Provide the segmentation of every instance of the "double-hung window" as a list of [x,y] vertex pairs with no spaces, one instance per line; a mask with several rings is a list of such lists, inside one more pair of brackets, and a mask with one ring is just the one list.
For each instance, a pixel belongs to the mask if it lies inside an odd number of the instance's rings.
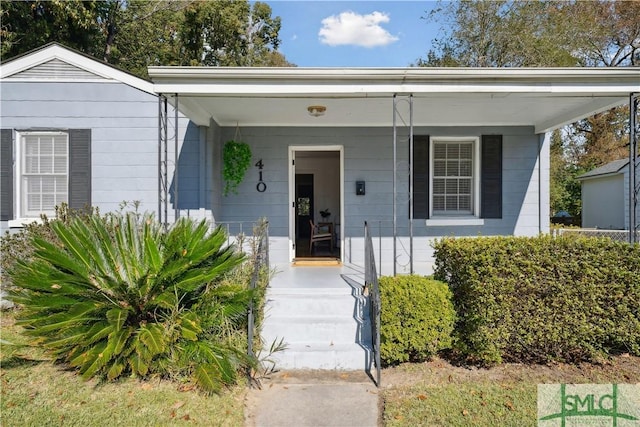
[[68,133],[62,132],[24,132],[19,135],[19,175],[20,195],[19,208],[20,216],[24,218],[36,217],[43,213],[50,215],[55,214],[55,206],[68,201],[69,159],[69,140]]
[[479,189],[478,184],[478,138],[433,138],[431,146],[431,204],[431,217],[471,217],[479,215],[477,206]]

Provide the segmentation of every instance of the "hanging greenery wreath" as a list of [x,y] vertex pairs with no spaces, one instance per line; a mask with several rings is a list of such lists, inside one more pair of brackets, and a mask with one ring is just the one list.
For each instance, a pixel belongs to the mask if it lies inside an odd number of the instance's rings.
[[226,142],[223,148],[223,177],[225,182],[223,194],[226,196],[231,192],[237,195],[237,188],[244,178],[246,172],[251,162],[251,150],[248,144],[238,141],[231,140]]

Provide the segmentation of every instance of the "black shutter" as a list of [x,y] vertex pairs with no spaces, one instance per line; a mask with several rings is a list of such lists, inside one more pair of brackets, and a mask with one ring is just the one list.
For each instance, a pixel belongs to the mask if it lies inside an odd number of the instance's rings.
[[6,221],[13,219],[13,144],[13,129],[2,129],[0,136],[0,220]]
[[482,135],[481,154],[481,218],[502,218],[502,135]]
[[70,209],[80,209],[91,205],[91,129],[73,129],[69,131],[69,186],[68,201]]
[[414,219],[427,219],[429,216],[429,204],[430,200],[429,189],[429,181],[430,165],[429,154],[430,150],[429,143],[430,139],[428,135],[417,135],[413,137],[414,142],[413,163],[413,215]]

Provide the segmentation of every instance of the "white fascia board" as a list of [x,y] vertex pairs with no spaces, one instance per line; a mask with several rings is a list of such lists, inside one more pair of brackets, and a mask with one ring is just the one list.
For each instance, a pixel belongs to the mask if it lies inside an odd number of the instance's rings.
[[397,81],[426,80],[453,80],[470,79],[474,80],[491,79],[528,79],[544,82],[563,79],[574,82],[584,79],[591,81],[595,78],[608,78],[614,82],[622,78],[640,78],[640,67],[602,68],[435,68],[420,67],[372,68],[301,67],[166,67],[148,67],[149,74],[152,80],[187,78],[192,81],[196,79],[232,79],[287,80],[296,79],[329,80],[344,79],[348,80],[363,79],[370,80],[389,79]]
[[[155,94],[153,88],[153,83],[119,70],[110,65],[74,52],[58,45],[51,45],[51,46],[16,59],[0,66],[0,79],[5,79],[21,72],[42,64],[54,59],[57,59],[92,73],[109,80],[116,80],[150,94]],[[33,82],[37,80],[32,79],[24,80]],[[97,83],[100,81],[94,80],[90,82]],[[48,79],[45,81],[54,81]],[[74,82],[79,80],[70,80]]]
[[394,94],[412,94],[416,96],[435,94],[465,94],[480,93],[511,94],[509,93],[567,96],[618,96],[622,98],[628,98],[628,94],[635,91],[640,91],[640,84],[635,86],[630,85],[621,87],[608,85],[586,86],[570,85],[562,86],[550,84],[455,84],[432,83],[426,84],[362,84],[335,84],[331,85],[321,84],[262,84],[176,83],[155,83],[154,90],[158,93],[175,93],[189,95],[248,96],[274,95],[289,96],[293,95],[302,96],[311,96],[315,95],[364,97],[371,96],[390,96]]

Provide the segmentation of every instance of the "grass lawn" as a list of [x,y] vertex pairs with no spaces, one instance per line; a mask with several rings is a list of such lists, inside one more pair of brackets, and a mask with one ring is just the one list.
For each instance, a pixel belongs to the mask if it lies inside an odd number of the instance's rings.
[[22,343],[22,339],[10,313],[2,312],[0,322],[2,343],[0,347],[0,426],[100,426],[111,425],[144,426],[183,425],[228,426],[241,426],[244,422],[243,410],[246,387],[238,386],[220,395],[207,396],[195,390],[191,385],[159,380],[141,381],[133,379],[112,383],[99,384],[94,381],[85,382],[77,375],[47,361],[42,352],[35,348],[16,348],[3,342]]
[[537,426],[537,384],[546,383],[640,383],[640,357],[621,356],[601,364],[569,365],[565,364],[539,365],[506,364],[490,369],[467,368],[453,366],[441,359],[422,364],[407,364],[384,370],[382,375],[383,387],[381,394],[383,406],[383,422],[386,426]]

